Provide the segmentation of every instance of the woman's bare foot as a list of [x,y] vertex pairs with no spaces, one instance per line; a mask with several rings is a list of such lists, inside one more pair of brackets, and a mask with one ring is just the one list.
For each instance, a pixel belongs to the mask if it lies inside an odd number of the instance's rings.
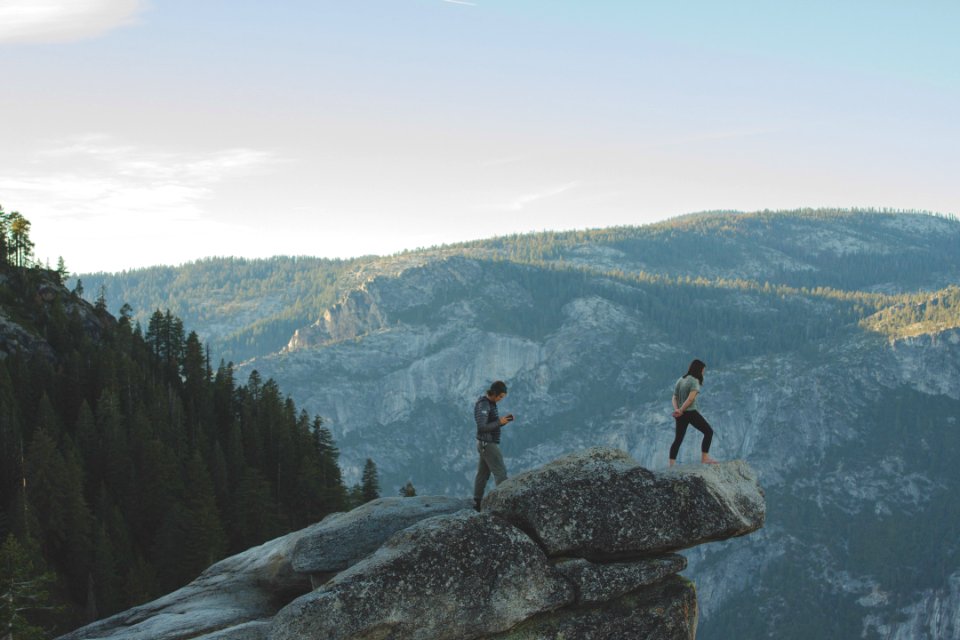
[[670,467],[674,466],[676,461],[673,459],[669,459],[669,467]]
[[707,454],[703,454],[701,462],[704,464],[719,464],[719,461],[716,460],[711,457]]

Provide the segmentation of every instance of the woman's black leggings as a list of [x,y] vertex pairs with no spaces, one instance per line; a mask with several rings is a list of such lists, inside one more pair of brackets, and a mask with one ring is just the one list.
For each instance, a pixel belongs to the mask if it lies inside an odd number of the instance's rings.
[[713,434],[712,428],[702,415],[697,411],[688,411],[683,413],[681,417],[675,419],[676,437],[670,449],[670,460],[676,460],[681,445],[686,434],[688,425],[691,425],[704,434],[701,451],[708,454],[711,445]]

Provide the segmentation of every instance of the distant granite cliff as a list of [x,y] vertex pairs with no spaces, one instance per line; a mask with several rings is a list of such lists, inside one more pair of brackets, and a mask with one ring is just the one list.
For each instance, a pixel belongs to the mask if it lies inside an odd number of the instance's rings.
[[766,507],[763,492],[748,464],[735,462],[655,473],[641,467],[625,452],[609,449],[592,449],[575,453],[508,480],[486,496],[480,514],[467,507],[469,501],[440,497],[389,498],[378,500],[217,563],[189,585],[165,597],[62,636],[61,640],[150,638],[154,640],[297,640],[311,638],[338,640],[381,638],[437,640],[604,639],[690,640],[696,636],[698,615],[695,584],[679,575],[687,561],[673,552],[702,543],[746,535],[764,526]]

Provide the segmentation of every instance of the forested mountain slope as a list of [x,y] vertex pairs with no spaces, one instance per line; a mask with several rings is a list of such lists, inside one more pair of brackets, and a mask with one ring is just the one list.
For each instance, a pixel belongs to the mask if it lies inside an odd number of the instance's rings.
[[319,418],[310,418],[271,381],[251,372],[240,385],[231,366],[211,364],[196,333],[185,333],[182,321],[168,313],[155,312],[143,333],[124,316],[117,320],[103,307],[88,304],[62,286],[58,272],[0,264],[0,589],[4,595],[2,624],[13,624],[16,638],[45,631],[59,633],[158,596],[186,583],[217,559],[314,522],[348,505],[333,440]]

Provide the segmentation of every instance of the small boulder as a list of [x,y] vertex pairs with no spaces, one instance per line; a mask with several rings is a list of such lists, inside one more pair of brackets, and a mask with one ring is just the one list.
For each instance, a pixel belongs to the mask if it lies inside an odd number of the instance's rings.
[[751,468],[743,461],[675,468],[657,474],[642,467],[625,452],[606,448],[594,448],[572,454],[509,479],[487,495],[483,502],[483,510],[509,521],[539,542],[549,557],[568,556],[599,560],[609,560],[659,555],[713,541],[744,535],[762,527],[765,519],[764,495]]

